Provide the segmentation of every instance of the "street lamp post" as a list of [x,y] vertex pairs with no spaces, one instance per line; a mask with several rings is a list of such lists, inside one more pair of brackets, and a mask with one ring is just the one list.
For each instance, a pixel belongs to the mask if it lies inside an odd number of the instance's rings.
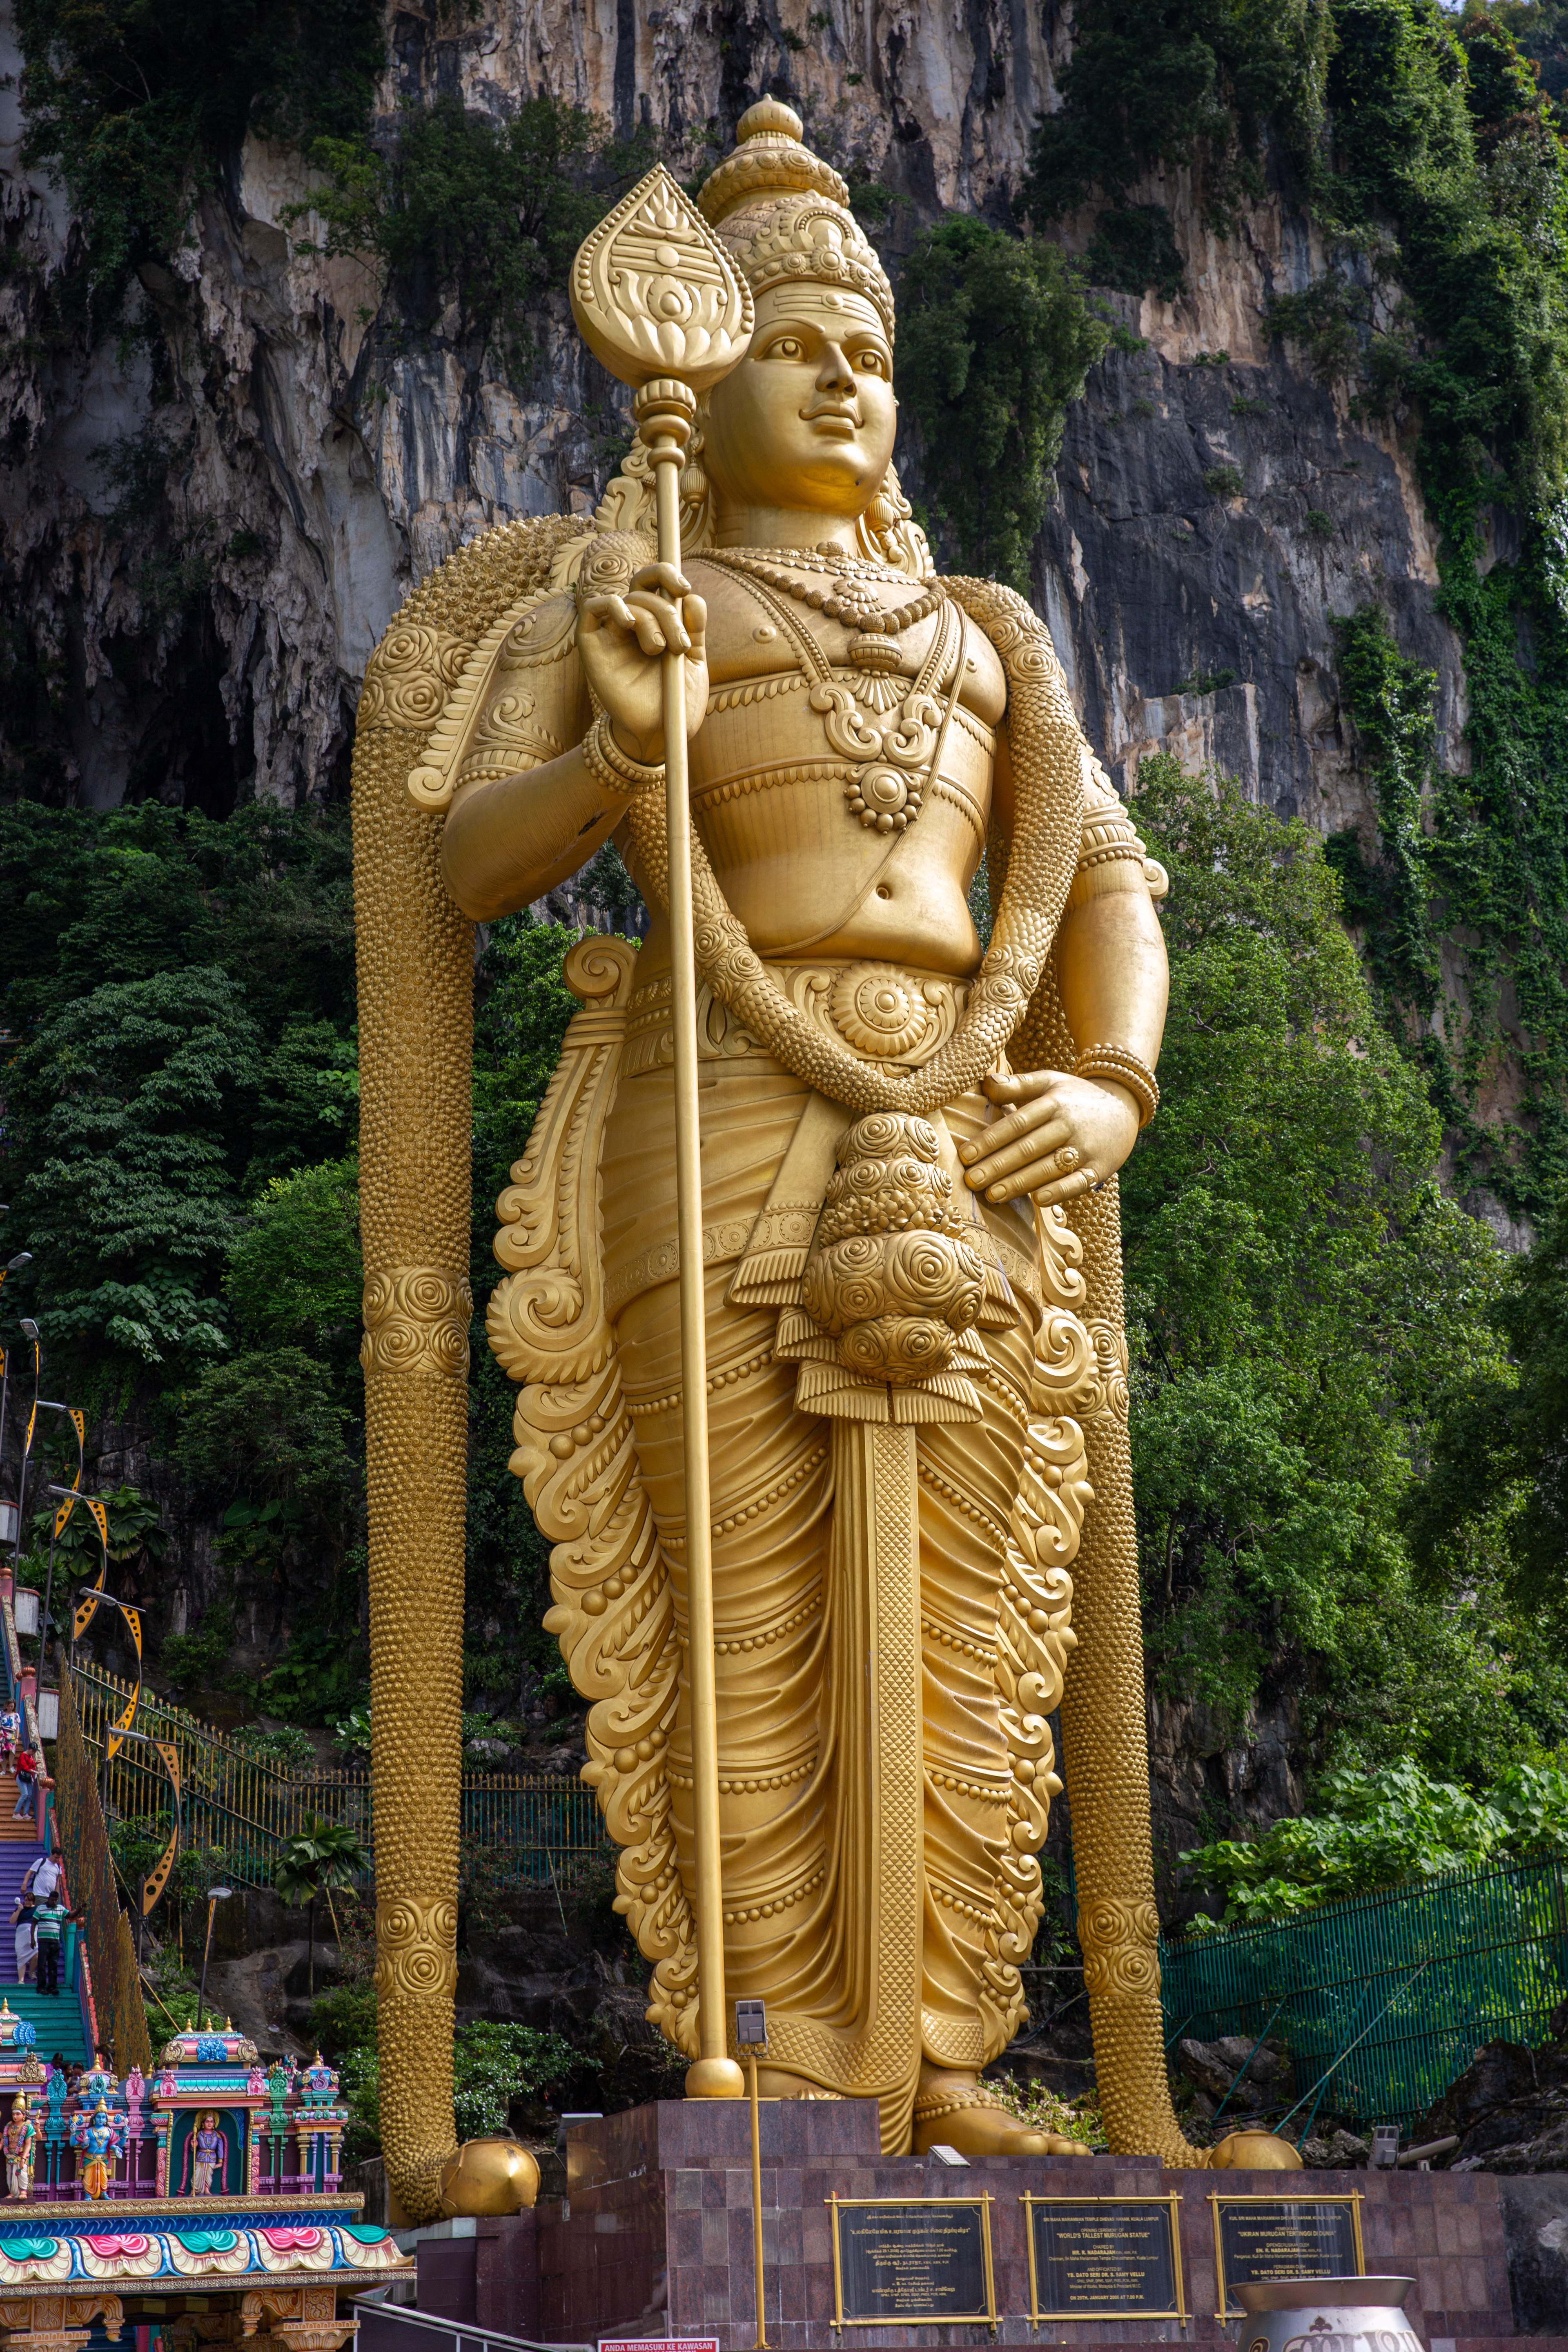
[[218,1902],[229,1898],[235,1890],[226,1885],[209,1888],[205,1946],[196,2009],[196,2018],[198,2032],[202,2028],[205,1994],[216,1910]]

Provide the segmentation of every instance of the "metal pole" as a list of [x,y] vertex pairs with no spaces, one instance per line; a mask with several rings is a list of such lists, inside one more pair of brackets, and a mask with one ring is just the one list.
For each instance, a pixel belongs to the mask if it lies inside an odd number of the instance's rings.
[[32,1440],[36,1430],[36,1420],[41,1380],[41,1350],[35,1328],[26,1331],[33,1353],[34,1388],[33,1405],[22,1450],[18,1479],[16,1530],[13,1554],[14,1569],[19,1562],[24,1523],[27,1474]]
[[196,2022],[198,2032],[202,2030],[205,1992],[217,1896],[209,1892],[205,1937],[196,2009]]
[[758,2092],[758,2050],[754,2044],[748,2048],[752,2189],[756,2326],[756,2352],[767,2352],[764,2315],[764,2273]]
[[[708,1424],[694,937],[684,656],[667,650],[663,662],[669,916],[673,992],[674,1067],[687,1570],[688,1665],[691,1711],[700,2056],[685,2079],[688,2096],[742,2096],[742,2071],[727,2054]],[[656,470],[658,561],[678,567],[680,562],[679,481],[696,401],[685,386],[661,378],[637,393],[634,407]]]

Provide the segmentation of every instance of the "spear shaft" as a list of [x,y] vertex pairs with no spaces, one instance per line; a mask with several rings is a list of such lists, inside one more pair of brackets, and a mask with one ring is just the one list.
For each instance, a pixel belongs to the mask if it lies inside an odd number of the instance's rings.
[[[718,1748],[710,1490],[695,958],[684,656],[668,649],[662,658],[669,922],[672,972],[677,1191],[687,1580],[688,1668],[692,1749],[700,2061],[688,2075],[688,2093],[738,2096],[728,2079]],[[662,378],[637,393],[634,408],[654,466],[658,561],[679,570],[680,562],[679,475],[696,403],[682,383]],[[709,2072],[717,2061],[723,2081]]]

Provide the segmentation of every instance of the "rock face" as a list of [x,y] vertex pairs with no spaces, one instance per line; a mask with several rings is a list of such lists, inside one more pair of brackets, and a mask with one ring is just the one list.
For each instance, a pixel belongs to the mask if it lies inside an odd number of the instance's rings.
[[[1478,2048],[1469,2067],[1452,2084],[1414,2133],[1423,2142],[1457,2134],[1460,2144],[1447,2160],[1450,2168],[1516,2174],[1552,2173],[1568,2168],[1568,2039],[1560,2029],[1557,2039],[1537,2050],[1493,2040]],[[1568,2226],[1564,2227],[1563,2252],[1568,2255]]]
[[[0,203],[14,264],[0,301],[0,381],[11,425],[0,489],[5,588],[35,679],[0,754],[35,792],[100,809],[148,795],[223,814],[241,796],[342,793],[363,664],[414,582],[481,529],[517,515],[592,510],[628,431],[623,394],[584,353],[560,296],[546,297],[532,322],[539,357],[528,374],[507,381],[450,312],[419,332],[400,319],[370,266],[306,252],[321,224],[287,218],[311,193],[302,157],[254,137],[199,205],[173,269],[145,268],[132,302],[160,331],[169,366],[155,386],[139,342],[63,343],[42,331],[48,292],[72,257],[74,229],[59,191],[18,162],[17,53],[0,19]],[[1191,289],[1178,303],[1108,298],[1145,348],[1105,357],[1069,417],[1056,502],[1035,551],[1035,589],[1090,736],[1124,787],[1151,749],[1232,769],[1262,803],[1326,831],[1373,822],[1336,681],[1331,616],[1381,601],[1405,649],[1441,673],[1443,756],[1458,762],[1464,712],[1457,643],[1433,609],[1436,567],[1407,438],[1359,423],[1263,325],[1268,296],[1303,288],[1324,266],[1313,230],[1277,182],[1223,242],[1204,226],[1198,190],[1178,175],[1133,194],[1168,205]],[[879,240],[890,266],[944,206],[1004,219],[1071,38],[1068,10],[979,0],[940,10],[929,0],[784,0],[765,14],[685,0],[476,0],[471,13],[398,11],[377,110],[385,134],[402,106],[451,94],[499,121],[541,90],[603,113],[623,135],[647,124],[687,168],[728,144],[742,108],[770,88],[800,106],[816,147],[891,193]],[[1214,1808],[1261,1821],[1300,1808],[1293,1703],[1281,1697],[1237,1741],[1187,1709],[1154,1705],[1151,1725],[1163,1895],[1177,1850],[1203,1841]],[[550,911],[593,917],[594,895],[568,889]],[[1088,224],[1067,223],[1064,242],[1081,248]]]
[[[286,218],[310,193],[301,156],[252,137],[222,187],[203,198],[174,270],[144,269],[135,298],[169,347],[172,380],[161,383],[111,336],[90,350],[37,335],[48,287],[71,254],[72,226],[58,191],[18,163],[15,80],[0,124],[4,206],[16,260],[6,295],[6,407],[14,425],[0,499],[12,600],[27,625],[37,678],[27,758],[44,787],[99,808],[148,794],[221,810],[251,791],[288,798],[341,789],[363,662],[410,584],[479,530],[518,514],[592,509],[626,428],[621,394],[583,353],[558,296],[533,320],[539,359],[526,381],[504,381],[448,314],[423,333],[397,320],[369,265],[300,252],[320,225]],[[1310,226],[1278,186],[1216,241],[1184,176],[1142,192],[1169,205],[1191,288],[1179,303],[1110,298],[1147,347],[1105,358],[1070,418],[1055,505],[1036,551],[1036,588],[1090,734],[1124,782],[1150,748],[1221,762],[1268,804],[1329,831],[1369,817],[1335,681],[1330,616],[1378,598],[1405,646],[1449,680],[1439,726],[1450,757],[1462,724],[1456,644],[1433,612],[1434,558],[1406,442],[1358,424],[1263,326],[1266,298],[1301,288],[1322,265]],[[450,93],[500,121],[541,89],[603,113],[623,134],[647,124],[689,164],[709,156],[760,89],[791,96],[818,148],[892,192],[882,240],[889,263],[943,206],[1005,216],[1070,37],[1064,16],[972,0],[957,10],[786,0],[774,21],[690,6],[481,0],[471,16],[434,21],[401,12],[378,105],[384,131],[401,105]]]

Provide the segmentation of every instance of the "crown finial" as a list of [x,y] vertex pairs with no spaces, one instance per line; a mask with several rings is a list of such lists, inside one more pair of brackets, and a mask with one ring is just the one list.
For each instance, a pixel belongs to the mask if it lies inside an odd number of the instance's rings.
[[800,142],[804,135],[804,122],[799,114],[784,101],[768,95],[743,112],[737,125],[736,137],[738,145],[770,134]]

